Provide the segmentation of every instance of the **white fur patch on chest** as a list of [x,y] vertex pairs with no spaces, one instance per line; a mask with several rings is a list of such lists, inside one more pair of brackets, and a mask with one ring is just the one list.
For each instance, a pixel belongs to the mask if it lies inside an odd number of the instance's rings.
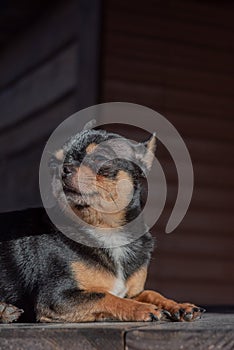
[[109,293],[122,298],[126,295],[128,290],[126,284],[126,282],[123,276],[123,267],[121,263],[124,258],[125,258],[128,253],[129,255],[129,248],[125,246],[126,247],[118,247],[114,248],[111,250],[111,254],[115,262],[118,267],[118,271],[116,279],[114,285],[110,291],[109,289]]
[[122,276],[118,276],[120,277],[117,277],[113,287],[112,290],[109,290],[109,294],[110,293],[116,296],[123,298],[126,294],[127,290],[124,279],[123,280]]

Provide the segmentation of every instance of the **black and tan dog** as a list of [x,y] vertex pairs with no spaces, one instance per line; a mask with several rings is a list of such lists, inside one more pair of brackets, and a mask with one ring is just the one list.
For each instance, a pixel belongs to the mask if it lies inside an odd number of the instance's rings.
[[[163,316],[172,320],[189,321],[199,318],[204,310],[190,303],[179,303],[168,299],[156,292],[144,289],[153,243],[150,233],[146,232],[132,242],[120,246],[118,232],[125,233],[123,227],[141,212],[141,177],[150,169],[155,148],[155,136],[145,143],[134,145],[126,140],[121,151],[128,155],[127,159],[119,158],[116,147],[102,146],[103,142],[119,139],[119,135],[108,133],[102,130],[84,130],[69,140],[60,151],[56,152],[51,162],[53,192],[65,216],[67,204],[78,217],[89,224],[86,234],[97,243],[95,247],[82,244],[68,238],[51,224],[43,210],[33,209],[2,216],[4,222],[1,226],[0,261],[0,322],[12,322],[20,317],[20,321],[61,322],[84,322],[104,320],[139,321],[160,320]],[[120,209],[107,212],[96,207],[103,201],[111,206],[117,204]],[[102,228],[113,228],[116,233],[110,237],[100,234]],[[126,187],[117,191],[118,183],[123,180],[131,184],[131,191]],[[77,181],[78,175],[81,180]]]

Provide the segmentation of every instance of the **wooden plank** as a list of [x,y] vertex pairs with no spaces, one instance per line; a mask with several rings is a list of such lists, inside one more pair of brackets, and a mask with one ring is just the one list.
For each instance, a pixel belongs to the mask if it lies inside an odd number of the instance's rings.
[[[220,349],[231,350],[234,346],[234,342],[233,323],[234,319],[233,315],[220,315],[214,316],[212,315],[204,315],[202,319],[197,322],[191,324],[185,323],[165,323],[159,324],[155,323],[139,328],[141,329],[129,330],[126,334],[126,349],[131,350],[140,350],[144,347],[144,350],[163,349],[167,350],[176,349],[196,349],[200,350],[207,349]],[[214,322],[215,317],[216,317],[216,322]]]
[[[207,188],[222,188],[233,189],[234,170],[231,162],[230,167],[222,165],[223,166],[218,167],[214,164],[207,165],[202,163],[197,162],[193,164],[194,172],[195,186],[198,186],[198,188],[203,188],[204,186]],[[173,182],[177,181],[177,177],[174,166],[173,162],[169,162],[163,161],[162,164],[164,170],[168,181],[173,181]]]
[[230,261],[234,260],[233,255],[232,236],[215,236],[206,235],[202,233],[198,233],[184,232],[179,231],[174,234],[166,234],[162,232],[156,232],[155,235],[157,241],[155,253],[155,256],[170,256],[179,254],[184,255],[190,255],[192,259],[196,260],[198,258],[202,257],[205,259],[211,259]]
[[[190,44],[178,41],[170,41],[164,40],[160,37],[144,36],[133,36],[113,30],[115,29],[110,23],[108,27],[106,23],[106,33],[104,40],[106,57],[104,60],[110,59],[112,57],[123,58],[130,61],[141,61],[146,62],[149,64],[159,64],[171,66],[179,68],[188,69],[199,72],[213,73],[215,76],[222,75],[226,76],[234,73],[234,67],[232,66],[233,54],[231,51],[226,52],[215,50],[205,46],[197,47]],[[107,73],[107,70],[104,64],[104,77]]]
[[[193,274],[185,278],[181,278],[176,274],[168,278],[168,276],[164,276],[163,271],[160,266],[159,260],[157,259],[154,264],[150,267],[146,285],[146,288],[156,290],[168,297],[180,301],[190,301],[199,305],[224,305],[233,304],[233,281],[228,280],[220,282],[219,277],[218,275],[216,279],[212,279],[207,276],[200,278],[194,278]],[[184,263],[189,266],[189,261],[188,259]],[[157,274],[154,272],[154,268],[158,272]]]
[[[144,16],[143,17],[139,7],[139,12],[125,12],[109,9],[109,15],[107,18],[107,26],[111,27],[120,32],[127,34],[127,35],[159,37],[163,40],[182,42],[195,46],[207,46],[213,49],[227,51],[234,50],[233,39],[233,32],[217,26],[210,26],[200,23],[194,23],[190,21],[186,22],[182,22],[174,17],[168,18],[159,16],[156,11]],[[121,26],[119,26],[119,18],[121,18]]]
[[[176,114],[187,114],[187,124],[191,118],[188,119],[190,113],[197,116],[193,118],[196,119],[200,116],[203,124],[206,117],[212,118],[212,125],[215,125],[226,119],[232,126],[233,122],[231,118],[232,112],[231,97],[217,97],[215,100],[214,97],[205,95],[201,93],[192,91],[188,91],[181,89],[176,89],[168,86],[164,88],[163,84],[159,85],[148,85],[147,83],[143,84],[142,82],[137,83],[133,83],[123,80],[106,80],[102,90],[106,100],[113,101],[125,101],[144,105],[154,109],[160,113],[163,114],[169,118]],[[228,135],[228,140],[234,139]],[[224,115],[228,117],[223,118]],[[204,131],[208,132],[205,128]],[[192,126],[190,129],[193,130]]]
[[11,126],[18,121],[28,117],[32,113],[41,109],[48,105],[53,103],[75,89],[77,82],[76,72],[77,64],[77,44],[72,44],[65,50],[60,53],[53,59],[44,65],[38,68],[29,75],[21,79],[15,84],[0,94],[0,104],[1,112],[0,129],[1,129]]
[[152,15],[152,13],[157,13],[158,16],[163,17],[170,19],[172,16],[182,22],[190,21],[190,23],[201,23],[206,26],[211,25],[220,26],[225,29],[232,30],[234,29],[234,25],[232,19],[233,3],[229,2],[218,3],[212,4],[212,6],[204,2],[190,1],[188,2],[183,0],[171,2],[167,1],[161,2],[162,1],[148,0],[147,2],[147,6],[142,6],[142,2],[138,1],[131,0],[127,2],[120,2],[116,0],[109,0],[107,4],[107,11],[110,10],[122,12],[134,12],[139,13],[139,12],[143,15]]
[[[194,166],[202,164],[207,166],[211,165],[212,166],[219,164],[219,168],[220,167],[224,166],[225,168],[230,166],[234,161],[230,158],[230,152],[234,146],[234,142],[226,142],[218,139],[214,140],[204,139],[206,138],[200,139],[195,137],[191,138],[183,137],[186,146],[190,154],[192,162]],[[167,162],[169,161],[169,155],[166,149],[158,139],[157,144],[157,149],[155,154],[162,164],[164,161]],[[147,137],[142,136],[141,140],[147,139]],[[131,138],[134,139],[134,137]]]
[[[197,162],[193,162],[194,178],[194,186],[197,191],[201,191],[205,188],[210,189],[218,189],[224,189],[229,190],[232,194],[233,186],[234,170],[231,162],[230,166],[221,165],[218,169],[216,164],[205,164]],[[172,160],[164,159],[159,159],[167,180],[169,184],[173,185],[177,185],[178,181],[178,177],[174,163]],[[158,186],[162,185],[158,179]]]
[[206,25],[212,24],[229,30],[234,28],[234,25],[231,20],[232,16],[233,6],[233,2],[218,3],[212,4],[212,6],[208,3],[203,2],[191,1],[189,3],[185,0],[181,0],[173,3],[169,11],[173,14],[175,12],[178,14],[186,15],[188,20],[192,20],[192,18],[196,18],[199,23],[202,20]]
[[[218,161],[219,167],[223,165],[230,167],[233,162],[230,158],[230,151],[234,146],[234,142],[228,142],[224,140],[219,140],[218,136],[217,138],[212,140],[203,138],[204,139],[183,137],[183,139],[189,151],[192,161],[194,165],[199,164],[207,165],[211,164],[216,166]],[[112,132],[118,133],[123,136],[127,138],[138,142],[142,142],[150,138],[150,134],[146,131],[130,125],[116,124],[110,124],[104,126],[107,131]],[[157,138],[157,148],[155,154],[163,166],[164,162],[168,163],[172,159],[169,156],[168,152],[161,142]],[[152,123],[151,126],[152,130],[158,131]],[[169,139],[173,142],[172,138]],[[176,142],[175,138],[174,142]]]
[[[221,237],[220,236],[220,232],[222,232],[222,237],[229,237],[229,238],[233,236],[233,230],[232,228],[227,226],[223,223],[223,227],[222,231],[217,229],[216,228],[215,224],[213,225],[211,220],[211,224],[208,228],[205,224],[203,228],[203,226],[201,222],[200,223],[200,227],[198,228],[199,227],[194,228],[192,223],[194,222],[190,223],[187,217],[193,211],[189,210],[183,220],[179,225],[171,234],[180,234],[178,233],[184,234],[199,235],[203,233],[206,236],[210,238],[210,241],[212,241],[212,237],[220,237],[220,241],[222,241]],[[165,231],[166,225],[168,221],[169,217],[169,215],[167,215],[167,216],[163,214],[160,218],[158,222],[155,223],[153,228],[151,228],[151,232],[154,232],[156,230],[157,234],[159,232],[166,234]],[[155,215],[155,211],[151,210],[148,214]],[[199,215],[197,213],[197,221],[201,220],[200,219]],[[215,214],[214,212],[214,217],[210,220],[215,219]],[[173,210],[168,211],[171,213],[172,211]],[[185,225],[185,220],[187,221]]]
[[32,326],[21,324],[8,327],[0,325],[0,350],[7,350],[12,348],[19,349],[51,350],[54,349],[62,350],[66,348],[70,350],[109,350],[112,346],[116,349],[124,349],[124,331],[128,328],[123,325],[119,326],[113,326],[104,323],[100,326],[91,323],[91,326],[82,324],[70,325],[52,325],[52,328],[42,324],[38,326],[30,325]]
[[[221,268],[226,267],[222,263],[219,265],[213,261],[216,259],[210,259],[210,263],[204,273],[203,270],[207,264],[205,260],[202,267],[198,262],[196,269],[194,270],[196,263],[200,260],[199,256],[195,257],[181,254],[182,263],[177,264],[178,255],[171,252],[169,256],[165,254],[164,264],[161,260],[161,256],[156,254],[151,263],[147,280],[146,288],[156,290],[168,297],[176,300],[185,301],[191,301],[202,305],[223,304],[233,303],[233,295],[234,281],[232,274],[231,266],[229,264],[229,274],[226,279],[222,275]],[[219,269],[216,274],[210,272],[210,268],[215,268],[219,266]],[[193,272],[201,268],[201,274]],[[181,269],[188,272],[186,273],[182,273]],[[166,262],[166,256],[170,257]],[[217,255],[217,259],[222,258]]]
[[[215,215],[223,212],[231,214],[233,211],[232,207],[234,194],[234,188],[230,189],[231,188],[208,188],[204,187],[200,188],[198,185],[194,188],[190,210],[194,210],[198,212],[206,210],[207,211],[213,211]],[[178,190],[178,184],[173,182],[168,184],[167,189],[167,207],[172,208],[175,202]],[[158,204],[158,200],[157,196],[152,197],[151,203],[154,208],[157,208]],[[155,182],[151,185],[156,194],[160,187],[160,183]]]
[[[227,280],[220,283],[217,275],[216,279],[207,276],[200,278],[193,277],[192,273],[189,277],[182,278],[176,274],[168,278],[168,276],[164,276],[163,271],[161,268],[159,257],[155,262],[151,264],[148,270],[148,275],[145,287],[145,289],[150,289],[155,290],[163,294],[167,297],[182,301],[196,299],[196,303],[197,302],[204,305],[228,305],[228,304],[232,305],[233,301],[230,297],[234,294],[232,293],[233,287],[233,281]],[[216,299],[216,303],[213,299],[209,301],[209,293],[211,298],[213,292]],[[207,301],[202,301],[203,292]],[[158,273],[155,273],[154,269],[157,269]]]
[[219,164],[219,166],[223,165],[230,166],[232,163],[229,152],[233,147],[233,142],[225,142],[224,140],[220,141],[218,136],[216,140],[212,140],[188,139],[184,138],[184,141],[190,153],[192,161],[196,164],[197,162],[200,164],[206,164],[206,165],[215,163],[215,165]]
[[[186,280],[191,278],[192,275],[194,281],[197,281],[206,279],[209,281],[219,281],[219,283],[224,283],[229,281],[229,285],[233,285],[234,280],[233,263],[233,257],[228,261],[221,259],[217,256],[214,256],[211,260],[211,257],[202,255],[197,252],[197,257],[194,255],[190,257],[189,248],[187,254],[180,253],[179,251],[174,253],[173,255],[163,255],[163,253],[157,254],[157,272],[155,272],[155,278],[162,276],[169,281],[172,278],[178,278],[178,280]],[[186,263],[186,269],[185,266],[185,261]]]
[[230,232],[230,229],[233,228],[234,221],[234,217],[233,217],[228,213],[224,212],[220,213],[213,212],[212,210],[210,211],[207,210],[203,212],[197,212],[194,210],[188,212],[185,218],[181,223],[181,227],[189,232],[190,228],[193,232],[198,232],[202,233],[213,231],[213,234],[219,234],[221,233],[225,234],[225,232]]
[[[229,213],[223,212],[218,213],[211,210],[210,211],[206,210],[196,210],[190,208],[186,214],[184,218],[178,227],[170,234],[176,234],[180,232],[195,234],[199,235],[201,234],[213,236],[219,236],[222,232],[222,236],[232,237],[233,233],[233,229],[234,219]],[[155,229],[159,231],[165,232],[166,224],[173,209],[169,209],[166,207],[163,212],[161,216],[159,221],[155,225]],[[155,217],[155,208],[149,207],[147,210],[147,216],[151,218]]]
[[[58,50],[65,45],[66,45],[77,36],[76,27],[77,23],[76,19],[77,15],[77,6],[75,0],[70,0],[67,2],[62,2],[62,4],[57,4],[52,11],[47,12],[40,21],[36,21],[24,35],[22,35],[2,52],[0,59],[1,72],[0,89],[10,83],[17,80],[25,74],[36,67],[41,63],[46,60]],[[17,65],[16,62],[16,55],[17,57]]]
[[[194,279],[192,275],[188,278],[184,279],[179,279],[177,275],[173,276],[174,277],[169,279],[162,276],[164,275],[157,276],[149,274],[147,283],[145,288],[155,290],[161,293],[167,297],[178,301],[185,302],[189,301],[194,303],[198,305],[224,305],[233,304],[233,283],[230,287],[230,283],[226,282],[219,283],[218,277],[215,281],[208,278],[198,279]],[[156,265],[155,268],[160,272],[160,267]],[[207,308],[208,312],[209,310],[208,306]]]
[[31,349],[32,347],[37,350],[42,349],[64,349],[65,347],[72,350],[77,349],[93,350],[113,348],[117,350],[126,349],[142,349],[143,344],[145,349],[170,349],[173,347],[183,348],[186,343],[191,349],[195,343],[197,349],[202,349],[207,348],[213,349],[217,344],[217,348],[231,350],[234,342],[233,331],[233,314],[217,314],[207,313],[199,320],[193,323],[156,322],[152,323],[134,322],[107,322],[80,324],[24,324],[2,325],[0,327],[1,348],[6,350],[14,348],[21,349]]
[[234,86],[233,77],[229,75],[214,74],[213,72],[201,71],[193,70],[193,67],[186,67],[176,66],[172,59],[171,63],[163,62],[162,57],[159,62],[148,60],[136,60],[133,55],[127,58],[119,55],[119,57],[115,55],[108,55],[105,61],[105,78],[109,80],[123,80],[127,82],[139,83],[151,85],[162,85],[165,87],[183,89],[204,95],[204,98],[209,99],[215,96],[219,98],[223,97],[225,98],[234,96]]

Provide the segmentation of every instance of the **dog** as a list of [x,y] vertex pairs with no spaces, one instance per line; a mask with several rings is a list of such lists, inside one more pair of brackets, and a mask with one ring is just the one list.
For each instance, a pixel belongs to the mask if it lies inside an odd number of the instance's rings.
[[5,222],[1,226],[0,261],[0,322],[9,323],[14,321],[63,322],[90,322],[107,320],[124,321],[151,321],[165,319],[176,321],[192,321],[198,319],[205,310],[191,303],[180,303],[166,298],[157,292],[144,289],[150,257],[153,249],[153,240],[143,221],[137,221],[137,229],[143,233],[134,239],[125,227],[136,219],[142,210],[142,180],[150,169],[153,161],[157,138],[153,134],[147,142],[135,144],[117,134],[101,130],[89,129],[82,131],[69,139],[60,150],[56,150],[50,161],[52,191],[62,215],[69,216],[75,215],[82,223],[80,231],[90,244],[86,244],[69,238],[54,226],[43,209],[29,209],[24,211],[1,215]]

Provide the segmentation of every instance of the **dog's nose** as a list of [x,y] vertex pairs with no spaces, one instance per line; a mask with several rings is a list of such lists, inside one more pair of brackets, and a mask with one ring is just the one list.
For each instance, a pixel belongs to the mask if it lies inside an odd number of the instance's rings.
[[65,178],[71,175],[74,171],[74,166],[70,165],[67,165],[67,164],[63,166],[62,173],[62,178]]

